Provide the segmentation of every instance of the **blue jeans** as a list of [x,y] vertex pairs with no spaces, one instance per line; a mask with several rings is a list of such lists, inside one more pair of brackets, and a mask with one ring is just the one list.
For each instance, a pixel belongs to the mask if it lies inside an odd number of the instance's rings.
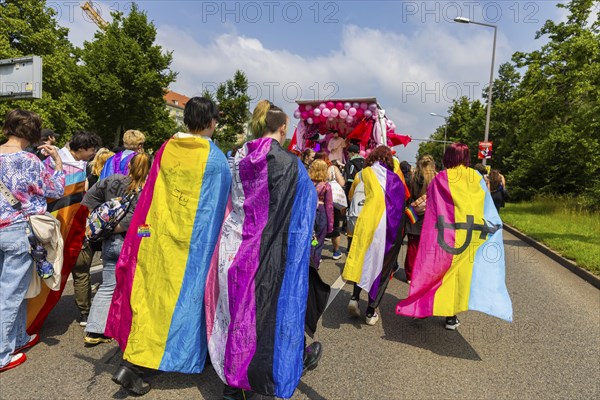
[[89,333],[96,333],[103,334],[105,329],[108,314],[116,284],[116,277],[115,272],[116,266],[124,240],[122,234],[114,234],[104,240],[102,247],[102,257],[103,263],[102,282],[93,300],[85,331]]
[[29,252],[30,246],[27,237],[29,230],[28,223],[20,222],[0,229],[0,367],[6,366],[11,361],[11,354],[15,349],[24,345],[31,339],[26,332],[27,302],[24,297],[30,284],[33,260]]

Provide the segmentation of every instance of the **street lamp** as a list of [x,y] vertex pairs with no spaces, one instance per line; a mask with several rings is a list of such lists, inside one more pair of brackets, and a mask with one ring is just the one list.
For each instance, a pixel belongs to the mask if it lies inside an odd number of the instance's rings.
[[[477,22],[473,21],[468,18],[464,17],[457,17],[453,20],[458,23],[467,23],[490,27],[494,28],[493,46],[490,76],[488,91],[488,99],[485,130],[484,139],[485,143],[488,141],[490,120],[492,101],[492,93],[493,79],[495,56],[496,44],[497,26],[495,25]],[[486,165],[486,161],[485,157],[482,161],[483,165]]]
[[445,122],[444,129],[444,153],[446,149],[447,135],[448,117],[446,116],[441,115],[432,112],[432,113],[429,114],[432,116],[444,118]]

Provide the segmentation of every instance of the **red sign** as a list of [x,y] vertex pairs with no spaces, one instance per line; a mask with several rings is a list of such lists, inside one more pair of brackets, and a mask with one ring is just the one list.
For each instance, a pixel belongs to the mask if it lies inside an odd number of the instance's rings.
[[481,159],[491,159],[492,155],[492,142],[479,142],[478,158]]

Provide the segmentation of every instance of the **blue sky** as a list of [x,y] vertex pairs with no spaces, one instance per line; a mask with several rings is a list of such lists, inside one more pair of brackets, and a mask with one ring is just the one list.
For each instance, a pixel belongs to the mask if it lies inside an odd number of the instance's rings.
[[[332,96],[338,98],[375,97],[398,128],[396,132],[426,139],[444,120],[430,116],[430,112],[445,114],[453,99],[461,95],[478,98],[489,79],[493,29],[480,26],[454,23],[452,19],[458,15],[499,26],[495,65],[508,61],[515,51],[528,51],[539,48],[543,42],[534,40],[535,33],[547,19],[560,20],[565,18],[565,11],[556,7],[556,1],[202,1],[172,1],[159,0],[137,2],[158,28],[157,43],[174,52],[173,70],[179,72],[178,80],[172,86],[173,90],[192,97],[231,77],[236,69],[244,70],[250,82],[250,95],[257,99],[266,98],[282,106],[291,116],[298,98],[311,99]],[[59,12],[59,23],[70,29],[70,39],[77,45],[92,39],[96,26],[84,18],[80,10],[72,1],[48,3]],[[131,2],[93,2],[107,20],[109,13],[113,9],[128,12]],[[400,158],[413,162],[420,141],[414,141],[405,149],[397,149]]]

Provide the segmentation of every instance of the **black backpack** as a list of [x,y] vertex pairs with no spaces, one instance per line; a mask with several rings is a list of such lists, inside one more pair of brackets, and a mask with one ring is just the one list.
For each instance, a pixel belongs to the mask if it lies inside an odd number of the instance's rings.
[[345,188],[347,194],[350,189],[357,173],[359,173],[364,167],[365,163],[365,159],[361,157],[358,157],[348,161],[344,169],[344,178],[346,182]]

